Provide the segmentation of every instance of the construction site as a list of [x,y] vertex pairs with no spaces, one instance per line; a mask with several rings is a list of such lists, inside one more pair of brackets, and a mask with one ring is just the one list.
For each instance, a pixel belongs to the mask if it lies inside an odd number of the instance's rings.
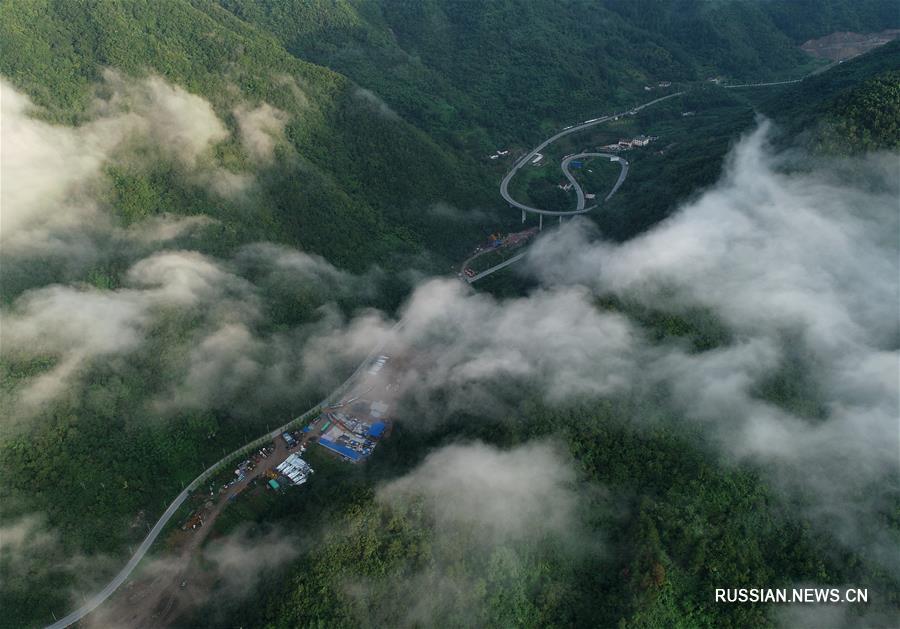
[[391,425],[387,418],[389,403],[384,401],[392,386],[388,375],[390,371],[384,369],[391,357],[383,354],[376,357],[367,367],[366,375],[355,389],[356,393],[347,399],[325,408],[319,418],[304,430],[318,429],[318,444],[330,452],[339,456],[345,460],[355,463],[371,456],[378,442],[389,434]]
[[480,272],[503,260],[503,256],[491,255],[504,251],[510,251],[516,249],[525,244],[538,233],[538,228],[534,227],[523,231],[508,234],[504,236],[500,233],[491,234],[486,243],[478,245],[472,255],[463,263],[461,271],[458,275],[460,279],[472,279]]
[[314,473],[314,469],[302,457],[310,443],[316,443],[329,453],[346,461],[357,463],[371,456],[380,440],[389,436],[392,424],[388,418],[390,407],[391,392],[397,385],[391,382],[390,356],[381,354],[369,361],[346,399],[324,407],[319,415],[303,429],[286,431],[239,462],[231,472],[222,472],[210,482],[206,494],[199,491],[194,500],[195,507],[181,523],[182,531],[197,530],[214,519],[222,507],[262,479],[267,490],[279,491],[287,487],[304,485]]

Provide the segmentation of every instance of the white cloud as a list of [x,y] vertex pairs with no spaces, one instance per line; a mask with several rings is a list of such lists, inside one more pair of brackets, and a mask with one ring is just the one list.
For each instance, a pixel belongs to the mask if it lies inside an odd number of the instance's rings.
[[114,293],[60,286],[51,286],[28,292],[16,301],[10,311],[4,313],[2,323],[4,352],[7,356],[26,355],[56,357],[56,362],[51,369],[29,380],[20,393],[19,410],[21,414],[31,414],[45,401],[57,397],[67,386],[87,359],[127,351],[137,347],[143,339],[143,329],[149,320],[146,304],[139,294],[132,291],[122,291]]
[[[249,283],[227,271],[216,260],[192,251],[161,251],[141,260],[131,267],[127,273],[126,278],[131,285],[145,289],[148,304],[191,306],[202,302],[211,303],[232,292],[249,292],[252,288]],[[237,317],[243,315],[246,309],[255,310],[255,305],[249,301],[243,309],[239,304],[228,302],[228,307],[235,306],[239,308],[231,315]]]
[[[668,401],[667,415],[702,424],[729,460],[756,463],[774,486],[803,498],[809,518],[870,558],[885,557],[890,542],[874,513],[884,507],[885,496],[898,489],[900,398],[900,261],[897,154],[880,154],[857,160],[805,163],[806,169],[773,154],[766,141],[766,124],[737,146],[722,181],[649,232],[621,245],[600,241],[584,222],[575,221],[541,239],[531,251],[527,267],[545,286],[522,298],[496,300],[449,280],[430,280],[417,287],[403,310],[401,328],[370,314],[319,339],[309,350],[310,362],[323,369],[341,348],[355,348],[358,357],[382,338],[404,358],[393,377],[406,398],[416,400],[416,423],[458,410],[490,412],[503,382],[512,381],[543,393],[551,405],[583,396],[645,395]],[[622,301],[672,317],[688,317],[699,311],[729,332],[718,349],[694,352],[683,340],[649,343],[639,322],[598,308],[597,299],[612,294]],[[783,396],[795,394],[805,410]],[[787,387],[788,393],[771,392],[772,386]]]
[[168,392],[158,401],[157,409],[202,409],[223,407],[243,394],[252,395],[248,387],[258,383],[265,368],[257,359],[268,347],[263,341],[255,337],[247,327],[240,323],[226,323],[206,336],[190,352],[186,378],[178,384],[174,394]]
[[284,128],[288,120],[288,114],[265,103],[262,104],[252,110],[243,105],[235,108],[234,113],[238,126],[241,141],[252,157],[264,163],[270,163],[274,158],[274,151],[277,143],[284,140]]
[[621,315],[601,312],[594,306],[592,294],[580,287],[540,290],[525,298],[501,301],[472,291],[456,280],[436,279],[420,284],[402,310],[403,324],[398,327],[371,312],[347,325],[323,334],[308,346],[306,360],[311,370],[328,371],[345,364],[348,354],[358,359],[381,340],[407,356],[405,367],[396,374],[400,390],[427,408],[430,396],[440,391],[448,408],[483,408],[491,403],[497,378],[512,378],[532,383],[554,401],[561,401],[570,396],[611,394],[627,390],[640,346],[632,325]]
[[532,540],[549,535],[575,534],[577,497],[574,470],[561,452],[547,443],[530,443],[505,451],[480,443],[445,446],[432,453],[413,471],[380,487],[377,494],[378,500],[388,504],[423,497],[439,532],[462,527],[478,532],[481,538],[493,542],[507,540]]
[[[141,161],[131,149],[136,143],[154,147],[154,156],[163,155],[180,163],[197,183],[223,196],[230,197],[246,192],[254,179],[250,174],[230,172],[216,163],[210,148],[229,137],[229,132],[207,101],[154,75],[138,81],[107,70],[101,87],[111,95],[106,99],[96,99],[90,113],[92,119],[78,126],[52,124],[40,118],[40,111],[5,79],[0,79],[0,100],[2,104],[0,179],[0,204],[3,210],[0,236],[6,256],[26,253],[46,254],[71,258],[89,251],[95,246],[88,234],[90,230],[113,230],[113,219],[99,207],[107,186],[102,169],[119,159],[132,163]],[[273,132],[267,120],[278,121],[276,110],[262,106],[249,114],[252,122],[247,128],[256,130],[256,147],[261,146],[260,132]]]
[[[705,421],[726,452],[764,465],[775,484],[813,499],[812,513],[849,545],[868,545],[871,557],[884,542],[871,516],[879,501],[874,488],[887,492],[897,488],[900,361],[900,275],[897,234],[900,224],[897,154],[872,155],[861,160],[818,163],[811,171],[783,161],[766,146],[767,124],[737,146],[722,181],[656,228],[621,245],[596,240],[584,224],[569,225],[539,242],[531,253],[529,267],[543,282],[588,287],[598,294],[614,293],[624,300],[679,315],[698,308],[711,313],[729,329],[734,340],[718,350],[691,354],[679,347],[659,348],[643,366],[641,383],[670,388],[674,405],[684,416]],[[823,408],[821,417],[804,416],[759,396],[759,386],[768,379],[789,377],[779,370],[791,354],[801,356],[801,369],[811,390],[802,394]]]
[[[750,400],[750,386],[772,372],[783,361],[787,341],[809,353],[811,375],[822,382],[830,413],[824,424],[789,427],[793,423],[785,419],[781,436],[791,442],[759,438],[734,443],[735,449],[761,454],[778,449],[794,454],[820,445],[815,435],[843,426],[849,440],[831,439],[833,448],[848,448],[876,432],[886,438],[897,420],[898,332],[898,243],[884,234],[898,232],[897,186],[883,162],[896,163],[896,156],[877,156],[858,166],[860,175],[870,168],[870,181],[857,187],[852,179],[841,179],[834,169],[811,172],[781,172],[765,145],[765,125],[737,147],[724,181],[655,229],[622,245],[593,241],[584,229],[576,225],[540,242],[531,256],[531,269],[547,282],[590,286],[599,293],[611,292],[651,307],[683,312],[688,307],[704,307],[719,317],[736,336],[736,344],[724,350],[691,356],[674,352],[654,365],[660,376],[682,390],[681,397],[693,414],[718,421],[737,400],[744,408],[762,410],[764,405]],[[769,421],[779,422],[776,409],[768,409],[768,420],[750,414],[744,419],[764,432]],[[870,443],[879,459],[896,450]],[[741,432],[753,436],[754,426],[744,425]]]
[[399,116],[390,106],[386,104],[380,96],[368,89],[362,88],[357,88],[354,93],[354,96],[368,105],[384,117],[393,120],[398,120]]
[[216,223],[213,219],[203,215],[191,216],[180,216],[168,214],[164,214],[157,216],[149,217],[139,223],[130,225],[125,231],[125,236],[128,240],[149,245],[168,242],[197,230]]
[[290,561],[299,554],[300,543],[298,539],[280,530],[270,530],[264,534],[251,537],[246,529],[239,529],[233,533],[220,539],[213,540],[203,549],[203,557],[214,566],[218,579],[217,593],[232,598],[246,596],[254,591],[254,587],[265,571],[274,571],[283,564]]
[[[573,577],[567,570],[583,557],[592,555],[600,548],[595,535],[587,535],[580,503],[591,496],[594,488],[578,481],[569,455],[549,442],[532,442],[505,450],[478,442],[445,446],[429,454],[422,463],[406,475],[379,486],[375,499],[399,522],[410,521],[415,535],[414,558],[399,567],[388,562],[382,574],[348,575],[342,586],[360,626],[428,627],[442,622],[479,626],[496,624],[503,605],[521,612],[530,606],[529,598],[554,591]],[[543,566],[545,578],[525,584],[539,565]],[[549,547],[566,558],[558,565],[547,553]],[[495,598],[502,591],[503,604],[498,606]]]
[[25,292],[3,314],[3,352],[8,356],[46,356],[55,358],[56,362],[49,370],[27,381],[20,393],[20,413],[31,414],[44,402],[57,396],[77,378],[80,371],[90,359],[129,352],[141,346],[149,328],[167,309],[176,308],[181,310],[203,306],[205,317],[224,322],[254,318],[257,313],[249,284],[221,268],[211,259],[194,252],[168,251],[155,254],[138,262],[126,274],[127,287],[112,291],[80,286],[52,285]]
[[0,204],[2,208],[0,231],[5,249],[27,246],[29,237],[49,245],[53,244],[48,231],[54,229],[61,231],[77,227],[84,222],[98,219],[96,206],[85,198],[86,186],[97,174],[110,153],[124,138],[128,128],[122,119],[101,119],[76,128],[53,125],[32,117],[34,109],[29,99],[17,91],[4,79],[0,79],[0,101],[2,105],[2,122],[0,128],[0,144],[2,152],[0,184]]
[[103,118],[122,121],[129,131],[152,138],[159,147],[174,156],[188,166],[196,166],[198,161],[213,145],[226,139],[229,135],[227,128],[217,116],[208,101],[177,86],[168,83],[158,76],[151,76],[139,81],[125,77],[108,69],[104,74],[106,85],[113,90],[110,100],[96,100],[94,110]]

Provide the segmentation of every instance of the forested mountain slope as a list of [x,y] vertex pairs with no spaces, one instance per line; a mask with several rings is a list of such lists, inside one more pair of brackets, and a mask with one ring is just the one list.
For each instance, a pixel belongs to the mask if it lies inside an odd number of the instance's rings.
[[810,77],[778,94],[761,100],[758,107],[761,111],[783,125],[786,137],[793,138],[799,136],[804,143],[821,152],[846,155],[881,149],[896,150],[900,145],[900,42],[895,41],[855,59],[839,65],[824,73]]
[[[737,137],[753,128],[761,114],[775,123],[775,141],[782,148],[800,148],[819,155],[852,155],[874,150],[896,150],[900,103],[897,70],[900,66],[900,43],[894,42],[795,83],[771,88],[722,89],[711,86],[695,86],[675,103],[665,104],[637,118],[640,129],[660,137],[661,151],[634,152],[631,157],[633,173],[637,173],[603,211],[591,217],[609,237],[620,239],[633,237],[664,218],[683,201],[717,180],[724,166],[723,158]],[[688,118],[680,115],[687,110],[694,112]]]
[[499,142],[532,137],[529,132],[550,121],[557,126],[642,99],[644,85],[665,81],[695,81],[720,74],[742,80],[794,76],[810,59],[797,47],[809,31],[818,34],[849,28],[880,29],[895,25],[898,18],[892,3],[879,0],[857,3],[835,0],[816,4],[814,21],[807,21],[802,4],[734,1],[567,2],[564,6],[549,1],[503,0],[480,2],[434,0],[413,3],[393,0],[346,0],[338,2],[218,0],[234,14],[275,34],[293,54],[338,70],[386,97],[392,106],[436,135],[482,151]]
[[[795,48],[799,40],[836,28],[875,29],[894,26],[888,3],[606,2],[320,0],[153,0],[107,1],[21,0],[0,3],[0,74],[3,80],[2,344],[0,348],[2,553],[2,623],[38,627],[103,585],[177,492],[217,457],[313,405],[362,358],[398,303],[423,276],[443,274],[501,221],[519,223],[496,198],[496,177],[482,151],[510,141],[523,149],[549,129],[648,98],[642,86],[668,80],[690,84],[691,92],[607,132],[659,132],[664,140],[633,159],[630,180],[599,222],[605,236],[624,241],[648,229],[721,176],[722,157],[754,120],[751,102],[784,126],[789,141],[825,122],[856,150],[896,147],[895,46],[834,69],[764,104],[705,82],[710,73],[749,79],[796,75],[812,66]],[[751,578],[864,583],[888,592],[894,577],[797,516],[760,466],[724,464],[706,430],[681,428],[679,410],[663,406],[664,386],[598,399],[543,398],[540,378],[464,379],[499,362],[485,355],[452,371],[463,381],[424,393],[436,402],[429,412],[398,414],[395,434],[366,467],[316,459],[319,476],[299,494],[262,496],[227,509],[219,535],[245,524],[264,538],[276,526],[296,543],[292,562],[241,588],[242,596],[212,597],[189,618],[191,626],[264,626],[394,624],[397,617],[467,626],[617,623],[627,626],[739,626],[770,621],[764,607],[711,607],[708,589]],[[704,311],[673,314],[574,291],[589,304],[566,326],[541,327],[574,303],[550,281],[531,297],[515,284],[516,299],[496,300],[438,280],[445,296],[466,300],[428,340],[465,340],[509,358],[508,365],[551,365],[547,376],[585,383],[600,379],[601,361],[574,375],[533,350],[549,338],[580,360],[607,357],[589,343],[616,337],[624,318],[634,319],[635,334],[700,360],[733,350],[720,322]],[[545,505],[561,494],[585,528],[573,546],[564,527],[498,544],[471,525],[444,527],[420,503],[385,505],[377,488],[418,466],[430,452],[462,438],[513,449],[532,439],[552,441],[566,450],[565,472],[525,493]],[[821,391],[802,372],[804,355],[785,359],[786,384],[764,381],[752,395],[822,418]],[[514,461],[517,480],[560,458],[539,448]],[[409,377],[411,382],[461,355],[451,347]],[[537,296],[540,317],[503,317]],[[599,313],[616,324],[595,334],[591,327]],[[816,14],[800,27],[797,11]],[[532,324],[511,335],[507,324]]]
[[[212,210],[214,217],[224,219],[238,239],[266,238],[297,244],[340,265],[360,270],[375,262],[386,263],[391,256],[420,252],[426,238],[430,250],[454,251],[456,226],[428,213],[429,206],[438,200],[463,206],[484,200],[486,178],[463,156],[449,154],[420,131],[403,122],[377,99],[337,73],[290,56],[273,38],[210,2],[136,0],[128,3],[46,1],[9,3],[0,7],[2,46],[0,73],[47,111],[42,115],[53,122],[82,123],[90,119],[93,98],[107,68],[138,78],[153,74],[209,101],[229,129],[238,129],[238,112],[266,105],[277,110],[284,137],[275,160],[267,165],[232,143],[219,146],[220,160],[228,172],[258,174],[260,183],[251,200],[210,199],[203,190],[191,189],[171,177],[119,172],[113,173],[122,187],[148,187],[148,200],[142,207],[116,207],[130,219],[163,211],[188,213]],[[182,197],[176,202],[164,199],[173,189]]]
[[[826,483],[825,507],[846,514],[865,503],[861,530],[838,541],[842,528],[831,516],[826,527],[805,509],[818,501],[816,482],[786,496],[783,485],[792,481],[774,457],[729,460],[717,451],[714,434],[744,412],[731,404],[716,408],[714,420],[698,426],[664,400],[673,393],[663,384],[621,398],[614,394],[577,402],[571,397],[549,404],[500,378],[487,384],[491,408],[447,412],[443,393],[425,428],[417,415],[399,421],[393,441],[365,468],[327,478],[340,486],[314,490],[291,505],[265,495],[241,516],[254,519],[253,531],[260,536],[272,529],[315,541],[290,563],[262,576],[253,601],[216,601],[190,616],[191,625],[214,628],[226,617],[246,625],[285,627],[325,624],[347,627],[398,623],[458,626],[778,627],[836,626],[890,627],[898,606],[896,571],[862,547],[876,529],[896,539],[897,493],[888,466],[874,472],[885,476],[857,498],[834,500]],[[880,106],[896,58],[896,48],[886,48],[830,70],[771,99],[758,94],[739,107],[736,92],[703,93],[688,101],[699,113],[684,120],[678,110],[660,114],[689,125],[708,108],[719,117],[729,110],[750,111],[749,101],[764,100],[763,110],[777,119],[785,147],[804,149],[806,130],[841,111],[834,104],[850,103],[874,114]],[[633,317],[657,350],[674,345],[691,355],[683,376],[715,399],[731,371],[718,380],[732,353],[753,343],[753,332],[736,333],[712,311],[639,305],[643,285],[617,299],[596,299],[596,308]],[[798,440],[817,449],[843,446],[815,438],[817,431],[840,420],[843,412],[821,402],[832,394],[821,387],[823,375],[812,348],[796,335],[797,313],[791,304],[787,327],[780,330],[777,366],[748,377],[752,404],[768,405],[798,422]],[[803,203],[828,200],[805,196],[822,181],[813,175],[795,199],[782,203],[780,183],[816,167],[816,159],[789,161],[794,172],[773,177],[757,164],[767,158],[755,153],[750,164],[729,164],[723,184],[713,172],[706,184],[717,188],[697,204],[682,200],[678,206],[709,209],[711,221],[693,226],[721,234],[733,206],[771,208],[755,218],[790,224],[789,251],[802,249],[815,225]],[[869,605],[718,604],[712,593],[719,587],[755,587],[761,581],[774,588],[800,583],[851,583],[877,594]],[[508,518],[473,508],[468,498],[504,505],[507,467],[499,458],[524,451],[529,464],[514,468],[530,498],[545,505],[549,522],[561,496],[572,495],[581,517],[559,532],[514,510]],[[732,286],[739,294],[769,272],[780,289],[787,268],[777,251],[771,261],[758,251],[766,246],[762,239],[748,243],[746,273]],[[674,149],[674,173],[642,176],[645,195],[671,195],[679,174],[697,169]],[[557,444],[575,461],[576,476],[554,485],[556,466],[529,445],[544,439]],[[662,265],[697,232],[692,229],[654,250]],[[789,437],[763,431],[760,444],[794,458]],[[707,267],[687,290],[718,290],[716,271]],[[800,462],[792,475],[820,480],[828,463],[820,458],[811,468]],[[484,482],[469,485],[456,465],[474,468],[486,458]],[[870,199],[889,215],[896,199],[877,187]],[[853,188],[849,215],[868,219],[868,207]],[[889,129],[878,128],[879,145],[859,144],[859,150],[893,147]],[[867,459],[864,454],[839,463],[853,479]],[[739,168],[753,168],[735,195],[726,194]],[[819,283],[774,292],[773,300],[787,299],[791,291],[819,291]],[[395,496],[397,476],[416,479],[405,486],[413,496]],[[724,246],[719,261],[727,268],[741,252]],[[689,146],[701,160],[717,153],[699,143]],[[491,527],[506,525],[515,532],[497,540]],[[730,445],[741,450],[751,437],[741,432]],[[529,333],[522,345],[541,344],[541,335]],[[718,255],[708,250],[693,250],[699,260]],[[729,305],[741,298],[727,291],[722,300]],[[675,263],[669,276],[676,279],[685,269]],[[529,391],[541,391],[542,383],[528,379]],[[794,209],[804,213],[798,225],[790,221]],[[223,535],[240,521],[237,517],[222,528]],[[617,262],[603,247],[603,262]],[[888,414],[896,408],[896,399],[887,401]]]
[[466,155],[450,153],[346,77],[290,55],[271,37],[210,2],[137,0],[122,3],[49,1],[0,3],[0,73],[2,77],[3,225],[0,267],[4,335],[0,360],[3,574],[2,608],[9,627],[40,624],[69,605],[73,588],[85,593],[119,569],[118,561],[182,487],[209,463],[273,424],[309,407],[333,381],[316,381],[314,364],[304,364],[302,346],[356,309],[375,304],[390,310],[408,289],[408,269],[445,272],[482,234],[464,212],[494,197],[493,183]]

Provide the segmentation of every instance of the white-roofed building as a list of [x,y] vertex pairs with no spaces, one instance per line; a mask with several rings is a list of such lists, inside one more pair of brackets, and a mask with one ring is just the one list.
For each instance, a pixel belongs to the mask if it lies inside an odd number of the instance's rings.
[[275,468],[276,470],[289,479],[295,484],[300,485],[307,481],[310,474],[315,473],[309,464],[296,454],[292,454]]

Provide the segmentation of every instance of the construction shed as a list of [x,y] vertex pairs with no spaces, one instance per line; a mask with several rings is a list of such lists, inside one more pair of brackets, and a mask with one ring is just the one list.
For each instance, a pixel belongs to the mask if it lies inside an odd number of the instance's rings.
[[358,462],[362,458],[360,454],[352,449],[325,438],[319,438],[319,444],[353,462]]
[[277,466],[276,470],[294,483],[298,485],[305,483],[308,477],[313,471],[308,463],[295,454],[291,454],[288,458]]

